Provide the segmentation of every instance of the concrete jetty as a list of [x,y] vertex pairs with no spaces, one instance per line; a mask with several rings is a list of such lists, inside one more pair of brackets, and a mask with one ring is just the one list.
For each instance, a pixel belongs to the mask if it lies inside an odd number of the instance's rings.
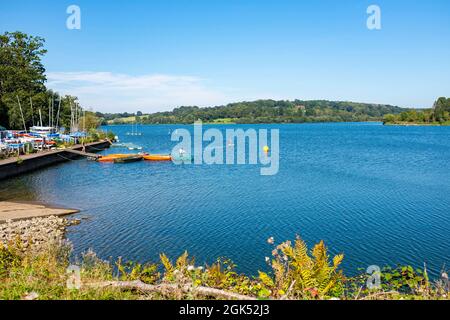
[[92,159],[96,159],[100,158],[100,155],[92,153],[90,153],[82,151],[70,149],[67,149],[64,151],[68,152],[81,156],[82,156]]
[[45,151],[28,155],[23,155],[18,158],[14,157],[3,160],[0,160],[0,180],[8,178],[29,172],[51,165],[75,159],[81,156],[90,156],[95,157],[94,153],[101,151],[110,147],[112,143],[108,140],[101,141],[82,145],[76,145],[70,148]]
[[0,224],[4,223],[10,220],[14,221],[23,220],[53,216],[64,216],[80,212],[78,211],[80,210],[49,207],[43,204],[25,203],[14,202],[0,201]]

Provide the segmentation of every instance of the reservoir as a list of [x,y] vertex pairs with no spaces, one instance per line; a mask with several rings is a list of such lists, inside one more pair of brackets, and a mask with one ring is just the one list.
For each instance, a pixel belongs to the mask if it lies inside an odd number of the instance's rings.
[[[450,127],[384,126],[380,123],[324,123],[326,124],[220,125],[210,126],[224,131],[229,128],[280,129],[280,158],[278,175],[261,176],[259,165],[176,165],[170,162],[140,162],[124,164],[97,163],[83,159],[63,163],[0,182],[0,200],[38,201],[81,210],[75,217],[84,218],[81,224],[70,228],[67,237],[73,243],[76,256],[91,248],[103,259],[122,257],[130,260],[157,261],[161,251],[174,259],[186,250],[195,258],[198,265],[214,262],[217,257],[228,257],[237,264],[238,271],[253,274],[266,267],[265,257],[269,257],[273,248],[266,241],[272,236],[277,243],[300,236],[311,246],[322,239],[333,254],[345,253],[343,268],[348,276],[373,264],[378,266],[408,264],[423,268],[424,261],[432,275],[437,275],[442,268],[450,265]],[[184,127],[191,130],[193,126],[173,125],[139,126],[140,135],[127,136],[132,126],[105,126],[120,137],[121,142],[139,146],[149,153],[168,154],[177,143],[171,141],[171,132]],[[112,148],[102,153],[138,152]]]

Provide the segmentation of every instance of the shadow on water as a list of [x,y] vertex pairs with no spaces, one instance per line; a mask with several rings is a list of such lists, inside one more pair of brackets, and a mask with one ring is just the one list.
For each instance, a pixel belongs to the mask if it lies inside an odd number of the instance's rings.
[[0,201],[35,201],[39,200],[38,196],[32,186],[28,183],[26,179],[16,178],[15,179],[11,179],[1,182],[0,191]]

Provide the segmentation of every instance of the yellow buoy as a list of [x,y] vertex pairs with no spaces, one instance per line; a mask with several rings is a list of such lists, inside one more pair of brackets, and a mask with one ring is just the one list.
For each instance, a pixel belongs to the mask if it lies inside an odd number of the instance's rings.
[[265,153],[269,153],[270,149],[268,146],[264,146],[264,148],[263,149]]

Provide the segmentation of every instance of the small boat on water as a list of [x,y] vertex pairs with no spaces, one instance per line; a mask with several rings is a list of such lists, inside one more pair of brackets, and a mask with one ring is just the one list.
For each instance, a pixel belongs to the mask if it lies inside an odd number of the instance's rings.
[[132,156],[124,157],[119,157],[113,160],[115,161],[112,162],[117,163],[126,163],[135,162],[143,160],[143,156],[141,155],[130,155]]
[[128,144],[124,144],[124,145],[127,149],[131,151],[136,150],[140,151],[141,150],[144,148],[140,146],[132,143],[126,143]]
[[136,145],[132,143],[113,143],[111,146],[111,147],[116,148],[125,148],[131,151],[136,150],[140,150],[144,149],[140,146]]
[[111,147],[116,148],[122,148],[127,147],[127,145],[122,143],[113,143],[111,146]]
[[128,150],[133,151],[134,150],[138,150],[139,151],[143,149],[142,147],[138,146],[132,146],[128,147]]
[[110,155],[101,156],[98,160],[98,162],[115,162],[113,161],[119,158],[124,158],[129,157],[134,155],[131,154],[108,154]]
[[172,160],[172,156],[170,155],[145,155],[143,156],[144,160],[149,161],[170,161]]

